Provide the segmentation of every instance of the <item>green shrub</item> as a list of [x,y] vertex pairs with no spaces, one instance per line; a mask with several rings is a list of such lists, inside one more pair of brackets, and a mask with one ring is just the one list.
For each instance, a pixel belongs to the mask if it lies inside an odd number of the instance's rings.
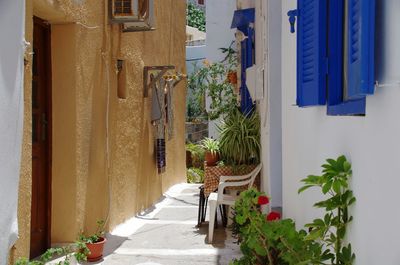
[[204,170],[203,170],[199,168],[192,167],[187,169],[187,182],[190,183],[203,183],[204,181]]
[[205,32],[206,30],[206,17],[203,11],[195,5],[191,3],[190,2],[187,6],[187,25],[198,29],[201,31]]
[[260,160],[260,151],[261,147],[260,140],[260,121],[258,113],[255,111],[249,115],[244,115],[236,108],[234,108],[223,121],[219,127],[220,135],[220,152],[223,159],[230,163],[237,164],[235,165],[258,163]]
[[219,141],[212,138],[206,137],[201,142],[201,146],[204,150],[209,152],[215,154],[219,152]]
[[317,243],[311,241],[305,240],[307,233],[303,230],[297,232],[294,222],[290,219],[272,221],[268,221],[266,216],[260,211],[259,198],[266,195],[253,189],[241,193],[235,204],[235,213],[233,229],[241,244],[240,249],[244,255],[241,259],[235,260],[230,264],[237,265],[247,265],[260,264],[273,265],[312,264],[320,264],[320,259],[323,255],[321,246]]
[[199,106],[204,106],[205,95],[209,96],[210,102],[208,110],[204,108],[201,110],[204,112],[203,116],[211,120],[215,120],[226,115],[237,106],[237,98],[234,92],[234,86],[230,83],[226,81],[227,75],[229,71],[228,64],[220,62],[210,63],[205,60],[204,66],[197,69],[188,77],[188,86],[197,100]]
[[192,166],[196,168],[203,169],[204,165],[204,158],[205,152],[201,145],[192,143],[187,143],[186,146],[186,151],[188,151],[191,153],[192,165]]
[[45,253],[40,256],[39,260],[30,261],[26,258],[21,258],[16,261],[15,265],[45,265],[50,261],[56,256],[64,256],[64,260],[57,262],[58,265],[71,265],[71,257],[74,256],[77,261],[80,262],[86,261],[89,250],[84,243],[80,242],[75,242],[75,243],[67,246],[55,248],[48,249]]
[[352,265],[356,258],[352,250],[351,244],[343,245],[347,226],[354,219],[349,213],[349,208],[356,200],[348,184],[350,178],[352,174],[351,165],[343,155],[335,159],[327,159],[327,163],[322,165],[322,176],[311,175],[302,180],[304,186],[299,189],[299,194],[310,188],[318,187],[323,195],[328,196],[326,200],[316,202],[313,207],[324,209],[325,213],[324,218],[316,219],[304,227],[309,229],[308,233],[304,230],[297,231],[294,222],[290,219],[271,221],[266,220],[266,216],[260,212],[260,197],[267,201],[264,194],[254,190],[242,192],[234,207],[235,212],[234,219],[233,231],[238,237],[241,250],[244,256],[240,259],[232,261],[232,265],[254,265],[258,264],[275,265]]
[[328,199],[315,203],[313,207],[324,209],[326,213],[322,219],[315,219],[313,222],[306,225],[311,231],[306,240],[316,240],[322,243],[325,248],[333,249],[331,264],[337,265],[341,264],[348,265],[352,265],[355,259],[355,255],[352,251],[351,243],[343,247],[343,241],[345,237],[347,229],[347,225],[354,219],[349,213],[349,208],[356,200],[352,192],[349,188],[349,180],[352,175],[351,165],[347,160],[345,156],[341,156],[336,159],[327,159],[325,164],[322,165],[322,175],[318,176],[314,175],[310,175],[301,181],[305,184],[299,190],[299,194],[310,188],[317,187],[324,195],[328,196]]

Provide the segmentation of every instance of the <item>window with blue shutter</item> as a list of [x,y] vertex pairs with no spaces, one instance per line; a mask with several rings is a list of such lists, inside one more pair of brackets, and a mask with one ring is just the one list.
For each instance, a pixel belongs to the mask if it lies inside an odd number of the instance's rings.
[[243,33],[246,37],[241,43],[241,85],[240,89],[241,105],[241,112],[246,114],[251,112],[254,108],[254,104],[249,91],[246,84],[246,69],[252,66],[254,63],[255,53],[254,55],[255,47],[255,41],[254,37],[255,33],[253,26],[255,19],[255,8],[244,9],[236,10],[233,17],[231,28],[236,28]]
[[294,32],[297,15],[297,105],[301,107],[327,104],[327,115],[364,115],[366,107],[366,96],[374,93],[374,46],[375,24],[375,0],[298,0],[298,9],[289,11],[289,21],[291,25],[291,32]]
[[346,99],[354,99],[361,98],[369,94],[373,94],[374,90],[374,43],[375,21],[375,0],[346,0],[348,12],[348,38],[347,42],[349,54],[347,58],[348,70],[348,82]]
[[245,30],[247,34],[247,38],[241,42],[241,85],[240,89],[241,105],[241,112],[245,114],[250,113],[254,109],[253,105],[253,100],[247,87],[246,82],[247,77],[246,72],[247,68],[253,66],[254,62],[254,29],[249,27],[250,28],[245,29],[241,29],[242,33]]
[[[374,5],[373,0],[338,0],[329,2],[328,38],[328,55],[329,61],[328,84],[328,104],[327,111],[328,115],[365,115],[366,111],[366,95],[373,93],[374,85],[374,14]],[[372,8],[367,12],[361,10],[368,7]]]
[[326,74],[327,76],[326,52],[327,20],[327,0],[298,0],[298,7],[297,11],[292,11],[288,13],[293,22],[293,15],[297,15],[297,70],[297,97],[296,101],[298,106],[302,107],[320,105],[326,104]]

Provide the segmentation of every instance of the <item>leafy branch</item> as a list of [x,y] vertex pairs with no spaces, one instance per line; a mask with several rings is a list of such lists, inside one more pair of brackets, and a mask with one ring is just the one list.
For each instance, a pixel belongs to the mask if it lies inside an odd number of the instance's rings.
[[305,238],[308,240],[320,240],[326,249],[332,248],[335,251],[331,258],[332,265],[352,265],[355,259],[355,255],[351,249],[351,243],[343,247],[343,241],[346,235],[347,225],[354,219],[349,214],[349,207],[355,203],[356,199],[353,195],[353,193],[349,188],[348,182],[352,174],[351,164],[347,160],[345,156],[341,156],[336,159],[327,159],[325,164],[322,165],[323,170],[321,176],[311,175],[302,180],[304,186],[299,189],[299,194],[310,188],[315,187],[319,188],[324,195],[329,195],[328,199],[315,203],[313,207],[325,209],[326,213],[323,219],[315,219],[313,222],[306,225],[311,230],[310,234]]

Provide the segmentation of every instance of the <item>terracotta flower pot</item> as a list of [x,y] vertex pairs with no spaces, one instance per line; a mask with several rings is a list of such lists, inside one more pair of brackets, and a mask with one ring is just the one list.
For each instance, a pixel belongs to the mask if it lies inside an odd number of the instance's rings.
[[86,243],[87,248],[89,249],[90,253],[87,257],[87,260],[91,262],[100,260],[103,256],[104,245],[107,240],[105,238],[101,237],[99,241],[95,243]]
[[237,72],[232,71],[228,73],[227,76],[228,82],[234,85],[237,84]]
[[207,166],[215,166],[217,163],[219,159],[219,154],[217,153],[213,153],[209,151],[206,151],[205,154],[205,159]]

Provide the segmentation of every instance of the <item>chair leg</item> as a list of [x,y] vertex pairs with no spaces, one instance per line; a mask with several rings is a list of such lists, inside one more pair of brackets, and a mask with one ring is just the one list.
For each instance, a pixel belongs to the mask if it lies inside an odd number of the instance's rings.
[[208,243],[210,243],[210,245],[213,241],[214,225],[214,224],[216,216],[217,205],[217,201],[210,201],[209,203],[210,207],[210,211],[209,228]]
[[204,222],[206,217],[206,214],[208,206],[208,197],[206,197],[204,198],[205,206],[203,206],[202,222]]
[[227,222],[228,214],[226,206],[227,207],[226,205],[223,205],[222,210],[223,210],[223,214],[222,218],[224,227],[227,227]]
[[225,206],[223,205],[219,205],[219,209],[221,214],[222,225],[225,227],[226,226],[225,223],[225,215],[224,210]]
[[203,215],[204,209],[203,210],[204,204],[204,195],[202,191],[202,189],[200,189],[199,199],[198,214],[198,223],[197,225],[199,228],[203,219]]

